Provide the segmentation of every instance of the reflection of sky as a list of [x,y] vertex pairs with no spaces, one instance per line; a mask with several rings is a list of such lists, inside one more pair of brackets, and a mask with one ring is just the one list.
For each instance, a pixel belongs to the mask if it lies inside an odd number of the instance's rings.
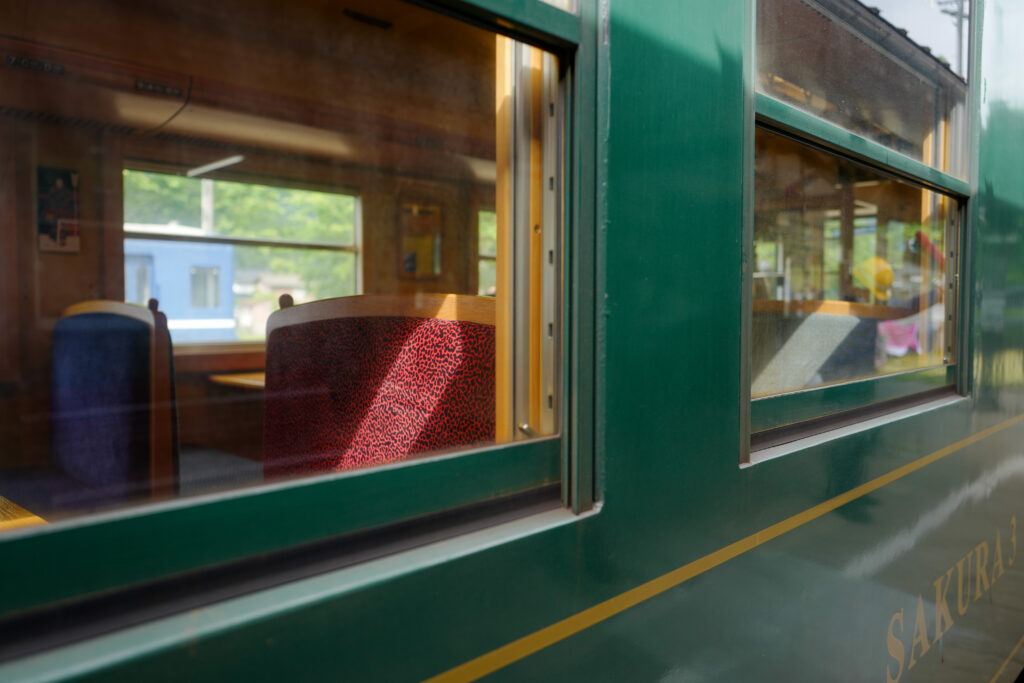
[[984,82],[981,105],[983,117],[987,117],[989,106],[994,102],[1002,102],[1018,108],[1024,106],[1024,69],[1019,65],[1024,64],[1024,44],[1016,30],[1024,21],[1024,4],[1017,0],[999,0],[986,3],[983,48],[981,56]]
[[[908,37],[921,46],[930,47],[934,55],[945,58],[953,69],[957,68],[958,61],[956,57],[957,40],[955,18],[943,13],[942,9],[955,9],[955,3],[951,6],[942,4],[937,0],[861,0],[862,4],[879,8],[882,17],[895,26],[908,30]],[[966,52],[967,34],[965,20],[964,48]],[[969,3],[965,0],[965,12]]]

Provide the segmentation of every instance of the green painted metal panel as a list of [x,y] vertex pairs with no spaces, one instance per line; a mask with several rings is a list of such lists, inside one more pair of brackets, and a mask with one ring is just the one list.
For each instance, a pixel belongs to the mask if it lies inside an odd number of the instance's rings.
[[0,585],[19,588],[0,592],[0,614],[4,615],[164,577],[395,522],[559,481],[559,438],[516,446],[450,455],[340,475],[313,477],[300,482],[227,493],[202,501],[183,499],[170,503],[10,532],[0,542],[5,562],[0,563]]
[[751,404],[751,430],[755,432],[819,417],[826,417],[849,409],[911,395],[955,384],[955,368],[940,367],[863,380],[755,400]]
[[[566,192],[569,234],[565,247],[568,273],[564,338],[568,340],[570,361],[567,374],[567,404],[572,407],[567,426],[569,437],[565,454],[564,500],[576,513],[590,509],[599,495],[597,488],[595,441],[596,384],[598,380],[595,339],[598,320],[597,229],[602,211],[595,188],[603,174],[597,153],[597,141],[602,135],[598,112],[605,103],[604,92],[595,78],[599,68],[606,70],[607,65],[593,40],[585,40],[578,51],[571,71],[572,89],[566,105],[565,148],[568,154]],[[581,10],[581,20],[588,36],[594,36],[597,19],[595,7],[588,2]]]

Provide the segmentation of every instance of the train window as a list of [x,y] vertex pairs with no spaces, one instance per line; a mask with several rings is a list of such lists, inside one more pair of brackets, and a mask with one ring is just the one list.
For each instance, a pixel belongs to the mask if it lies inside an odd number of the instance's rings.
[[970,0],[941,0],[932,3],[897,0],[873,0],[868,4],[855,0],[757,0],[757,88],[761,92],[945,172],[965,177],[967,66]]
[[479,211],[477,215],[478,239],[478,294],[493,297],[496,293],[496,279],[497,233],[496,214],[492,211]]
[[954,362],[956,319],[956,257],[958,204],[954,199],[760,128],[755,137],[754,255],[751,395],[758,398],[846,381],[949,365]]
[[[278,297],[287,293],[295,304],[360,293],[358,198],[354,195],[204,177],[216,171],[208,165],[176,174],[130,169],[124,170],[124,262],[147,258],[151,266],[145,298],[140,297],[140,281],[126,269],[125,301],[142,305],[155,296],[167,316],[171,335],[176,344],[263,340],[269,316]],[[212,162],[220,168],[241,163],[245,156],[237,155]]]
[[[397,1],[155,0],[143,3],[37,1],[11,13],[0,41],[7,58],[0,70],[0,145],[14,180],[0,194],[5,215],[17,217],[20,232],[0,231],[17,255],[18,323],[0,330],[18,359],[0,397],[6,436],[0,448],[0,505],[27,519],[51,522],[93,511],[308,476],[355,488],[363,474],[382,482],[403,468],[373,469],[384,464],[450,468],[474,459],[495,476],[437,490],[430,505],[436,510],[558,481],[559,455],[559,433],[562,349],[561,70],[557,55],[420,6]],[[336,495],[319,514],[330,518],[334,535],[383,519],[389,504],[413,511],[407,496],[375,495],[374,512],[341,510],[366,496]],[[489,446],[489,454],[427,460],[423,456]],[[254,491],[269,500],[281,486]]]
[[753,186],[747,249],[750,305],[745,371],[749,371],[749,439],[741,449],[775,446],[836,422],[819,418],[853,415],[848,411],[916,399],[930,390],[947,391],[957,385],[960,224],[967,195],[967,86],[971,1],[940,0],[927,6],[889,0],[866,4],[857,0],[758,0],[756,15],[756,124],[753,139]]

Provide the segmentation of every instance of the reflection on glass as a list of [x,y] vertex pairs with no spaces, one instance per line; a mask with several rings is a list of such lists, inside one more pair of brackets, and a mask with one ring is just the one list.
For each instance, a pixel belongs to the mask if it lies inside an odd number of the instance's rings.
[[759,397],[839,382],[947,364],[952,357],[955,322],[953,283],[956,201],[759,128],[756,132],[752,371],[752,396]]
[[963,0],[895,0],[866,4],[853,0],[760,0],[757,4],[757,40],[758,90],[941,170],[961,176],[965,175],[964,160],[966,84],[966,40],[970,4]]
[[928,51],[962,78],[967,79],[967,54],[969,38],[970,0],[871,0],[869,5],[878,10],[881,17],[900,31],[906,31],[908,38]]
[[[11,192],[0,193],[0,214],[22,217],[34,234],[0,228],[0,247],[26,257],[4,281],[28,302],[0,332],[0,347],[17,350],[0,413],[9,416],[0,448],[0,531],[10,510],[51,521],[97,509],[254,485],[273,479],[368,467],[475,445],[547,436],[558,431],[560,276],[558,198],[559,66],[554,55],[425,8],[396,0],[360,1],[358,10],[312,1],[158,0],[140,3],[32,1],[6,17],[0,43],[9,59],[0,71],[0,136]],[[425,267],[406,268],[408,252],[423,245]]]

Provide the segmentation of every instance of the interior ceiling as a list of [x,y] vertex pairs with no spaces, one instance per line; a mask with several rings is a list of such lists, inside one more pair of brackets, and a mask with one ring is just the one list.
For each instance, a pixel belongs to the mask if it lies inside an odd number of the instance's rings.
[[[5,53],[69,65],[62,75],[0,66],[0,106],[126,124],[141,132],[160,127],[161,131],[338,158],[367,157],[401,165],[401,147],[425,149],[438,158],[494,160],[494,34],[420,8],[393,0],[301,0],[282,3],[271,0],[149,0],[80,0],[72,13],[62,0],[17,0],[5,12],[4,34],[18,40],[5,42]],[[139,92],[139,78],[170,87],[157,95]]]

